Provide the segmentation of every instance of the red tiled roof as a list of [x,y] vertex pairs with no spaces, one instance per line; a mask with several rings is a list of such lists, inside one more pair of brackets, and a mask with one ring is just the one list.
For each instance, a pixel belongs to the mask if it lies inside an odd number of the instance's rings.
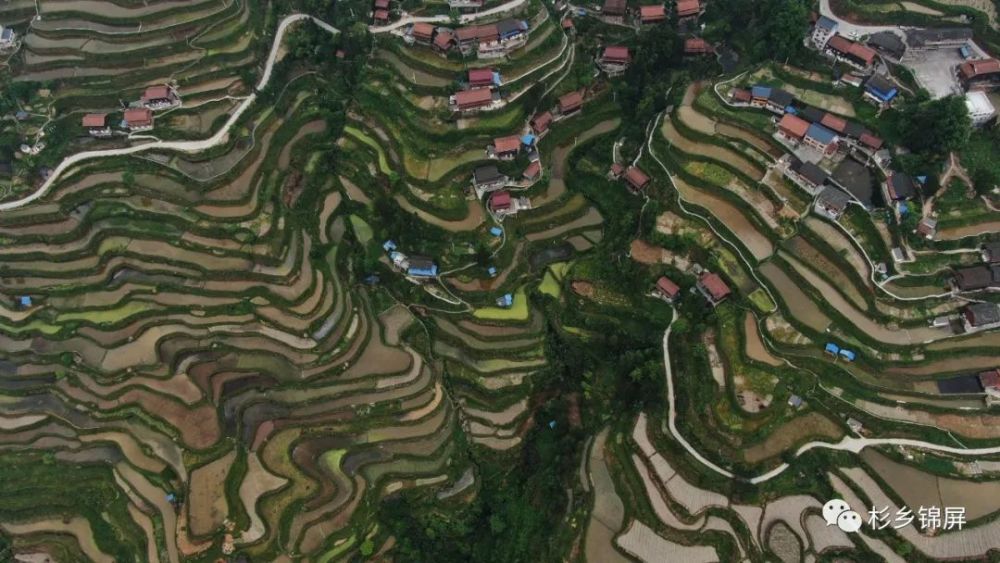
[[843,133],[847,125],[847,121],[839,117],[829,113],[826,113],[823,117],[820,124],[838,133]]
[[716,302],[731,294],[731,291],[723,280],[716,273],[707,273],[700,278],[699,283],[712,297]]
[[881,148],[883,144],[883,140],[882,139],[871,134],[872,133],[865,132],[860,136],[859,140],[862,144],[867,146],[873,149],[877,150]]
[[650,182],[650,178],[638,168],[633,165],[626,170],[625,177],[626,181],[636,189],[642,189]]
[[374,19],[380,21],[389,21],[389,12],[384,9],[379,9],[374,11]]
[[489,104],[492,100],[492,93],[490,89],[476,89],[457,92],[454,97],[457,105],[461,108],[474,107]]
[[978,376],[983,387],[987,389],[991,388],[1000,390],[1000,369],[993,369],[995,370],[990,370],[979,373]]
[[86,114],[82,120],[82,127],[105,127],[107,114]]
[[664,20],[666,16],[665,6],[661,5],[640,6],[640,17],[642,22],[654,22]]
[[477,37],[478,30],[476,26],[469,26],[458,28],[455,32],[455,36],[459,42],[462,42],[470,40],[476,39]]
[[488,68],[477,68],[468,70],[468,82],[473,85],[482,84],[492,84],[493,80],[493,70]]
[[680,291],[680,287],[665,276],[661,276],[656,282],[656,286],[659,291],[668,297],[671,298],[675,297]]
[[960,64],[959,71],[963,79],[971,79],[982,75],[1000,73],[1000,62],[996,59],[986,59],[982,60],[970,61]]
[[517,135],[507,136],[508,137],[495,138],[493,142],[494,150],[496,154],[500,154],[519,151],[520,147],[520,139]]
[[676,5],[676,10],[678,17],[686,17],[696,15],[700,12],[700,4],[699,0],[677,0]]
[[540,174],[541,170],[541,166],[539,161],[532,161],[528,166],[523,172],[523,176],[527,179],[534,179]]
[[827,43],[827,47],[844,54],[848,54],[853,43],[846,38],[838,34],[834,34]]
[[574,24],[571,18],[565,18],[561,23],[563,29],[568,30],[574,28]]
[[741,89],[734,89],[732,92],[732,98],[737,101],[743,102],[747,102],[751,101],[752,95],[749,90],[740,88]]
[[684,43],[684,53],[689,54],[704,54],[713,52],[713,47],[708,42],[701,38],[687,38]]
[[810,123],[796,116],[789,113],[786,113],[779,122],[778,127],[787,134],[800,139],[804,137],[810,125]]
[[538,134],[547,131],[552,121],[553,117],[550,112],[547,111],[536,116],[531,120],[530,124],[535,133]]
[[165,85],[160,85],[156,86],[147,87],[142,97],[145,100],[165,99],[171,97],[171,92],[169,87]]
[[413,36],[425,38],[430,39],[434,32],[435,26],[429,23],[423,22],[418,22],[413,25],[411,32]]
[[625,171],[622,165],[616,162],[612,164],[610,171],[613,176],[618,177]]
[[476,37],[481,41],[499,38],[499,32],[495,24],[488,24],[484,25],[476,26]]
[[390,4],[390,0],[375,0],[374,5],[375,9],[388,9]]
[[873,49],[862,44],[854,42],[849,49],[849,54],[865,62],[866,65],[872,65],[877,54]]
[[581,93],[576,91],[567,94],[559,98],[558,103],[560,110],[564,113],[572,111],[581,107],[583,103],[583,97]]
[[509,192],[505,191],[496,191],[491,194],[490,199],[490,208],[494,210],[510,208],[511,203],[511,196]]
[[124,111],[124,119],[129,126],[136,125],[144,125],[152,123],[152,111],[147,108],[131,108]]
[[602,10],[602,14],[621,15],[625,13],[627,8],[627,0],[605,0]]
[[434,46],[442,50],[447,50],[451,47],[451,43],[453,39],[452,33],[446,31],[442,31],[436,35],[433,42]]
[[608,61],[623,62],[628,62],[630,57],[628,48],[623,46],[609,46],[606,47],[602,56],[602,60]]

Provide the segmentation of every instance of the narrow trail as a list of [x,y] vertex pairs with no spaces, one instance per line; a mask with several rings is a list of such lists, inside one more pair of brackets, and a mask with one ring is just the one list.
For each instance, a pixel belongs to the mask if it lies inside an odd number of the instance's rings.
[[[369,26],[369,32],[375,34],[392,32],[408,25],[415,23],[448,23],[452,21],[450,15],[445,14],[443,15],[422,17],[418,16],[407,16],[391,24],[383,26]],[[496,7],[476,13],[463,15],[458,18],[459,23],[467,23],[494,15],[504,13],[515,9],[526,3],[526,0],[513,0]]]
[[47,194],[62,175],[74,165],[89,160],[106,157],[131,155],[156,149],[180,151],[190,153],[202,151],[227,143],[229,132],[256,99],[258,91],[266,87],[270,81],[274,65],[277,61],[281,43],[288,28],[292,24],[305,19],[310,19],[323,29],[333,34],[340,33],[337,29],[327,23],[312,16],[304,14],[294,14],[286,17],[280,22],[262,75],[253,93],[246,97],[230,116],[223,127],[209,138],[195,141],[162,141],[158,140],[143,144],[117,149],[109,149],[76,153],[65,158],[55,167],[50,175],[37,190],[21,199],[0,204],[0,212],[21,208],[41,198]]

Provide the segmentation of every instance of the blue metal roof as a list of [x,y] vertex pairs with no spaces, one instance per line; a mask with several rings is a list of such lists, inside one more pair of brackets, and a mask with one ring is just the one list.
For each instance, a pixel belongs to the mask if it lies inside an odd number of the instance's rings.
[[411,276],[418,277],[433,277],[437,276],[438,270],[436,264],[427,268],[410,267],[407,273]]
[[382,245],[384,250],[388,252],[394,250],[398,247],[397,246],[395,242],[391,240],[386,240]]
[[512,294],[508,293],[497,299],[498,306],[505,307],[511,307],[513,303],[513,298]]
[[30,296],[20,296],[19,298],[19,302],[21,306],[26,307],[30,307],[32,304],[32,300]]
[[846,349],[840,349],[840,355],[844,358],[849,361],[853,361],[857,358],[854,352]]
[[829,30],[833,30],[837,28],[838,24],[837,22],[825,16],[820,16],[815,25],[817,27]]
[[494,266],[490,266],[487,271],[488,273],[491,277],[495,277],[497,275],[497,271],[495,267]]
[[771,93],[771,88],[766,86],[753,86],[751,90],[752,97],[759,98],[768,98]]
[[834,132],[819,124],[813,122],[809,127],[805,135],[823,144],[828,144],[836,138],[836,134]]
[[493,83],[498,86],[501,85],[501,76],[499,72],[494,71],[492,74],[493,78]]
[[825,351],[830,353],[833,354],[838,354],[840,350],[840,348],[834,343],[827,343],[825,349]]
[[501,228],[496,226],[491,228],[490,227],[489,233],[490,231],[490,234],[497,237],[501,236],[503,232]]

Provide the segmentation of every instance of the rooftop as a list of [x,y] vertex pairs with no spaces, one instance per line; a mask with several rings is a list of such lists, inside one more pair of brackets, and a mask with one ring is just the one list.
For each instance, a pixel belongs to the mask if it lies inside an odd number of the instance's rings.
[[819,124],[813,123],[809,127],[806,133],[806,137],[813,139],[821,144],[827,145],[836,139],[836,133],[825,127]]
[[808,122],[796,116],[786,112],[778,124],[779,129],[789,134],[798,138],[803,137],[811,126]]
[[603,60],[614,61],[628,61],[630,56],[628,48],[623,46],[609,46],[605,48],[602,57]]
[[959,65],[959,74],[966,80],[985,75],[1000,73],[1000,60],[992,59],[985,59],[965,62]]
[[731,294],[731,290],[718,274],[714,273],[707,273],[702,275],[698,282],[701,287],[710,294],[713,300],[718,301]]
[[459,91],[454,95],[455,101],[459,106],[478,105],[492,102],[493,96],[491,90],[487,88],[482,89]]
[[657,289],[665,295],[671,298],[676,296],[680,291],[680,287],[665,276],[662,276],[657,280],[656,285]]
[[676,0],[676,11],[678,17],[686,17],[696,15],[700,12],[700,4],[699,0]]
[[493,145],[494,147],[494,151],[499,154],[513,152],[520,150],[521,142],[519,136],[514,135],[494,139]]

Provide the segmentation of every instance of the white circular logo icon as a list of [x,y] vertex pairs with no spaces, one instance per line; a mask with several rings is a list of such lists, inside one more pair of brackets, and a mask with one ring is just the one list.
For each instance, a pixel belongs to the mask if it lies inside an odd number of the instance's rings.
[[859,531],[862,526],[862,519],[859,513],[852,510],[848,510],[839,514],[837,521],[838,528],[847,533],[854,533]]
[[838,518],[841,513],[851,510],[850,506],[843,499],[832,499],[825,504],[822,509],[822,515],[828,526],[833,525],[838,525]]

